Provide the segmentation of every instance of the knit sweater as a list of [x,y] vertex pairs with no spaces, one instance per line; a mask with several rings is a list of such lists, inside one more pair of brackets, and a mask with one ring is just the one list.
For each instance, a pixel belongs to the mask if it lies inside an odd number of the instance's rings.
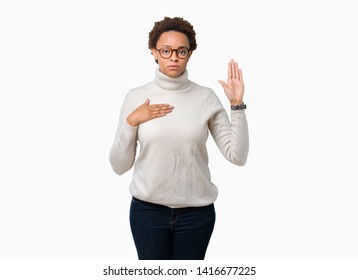
[[[249,146],[248,126],[244,110],[231,111],[231,123],[225,110],[215,93],[209,88],[201,86],[189,80],[187,70],[177,78],[172,78],[164,74],[157,69],[154,81],[128,92],[123,102],[118,126],[114,141],[110,151],[110,162],[114,171],[120,175],[131,169],[134,163],[133,178],[129,186],[130,192],[133,196],[141,200],[174,208],[205,206],[211,204],[216,200],[218,193],[216,185],[212,182],[208,165],[209,161],[206,146],[209,131],[222,154],[228,160],[234,164],[241,166],[245,164],[247,159]],[[148,121],[136,127],[130,126],[126,120],[127,116],[143,103],[148,97],[151,104],[167,103],[174,107],[173,111],[165,116]],[[137,143],[141,145],[137,156]]]

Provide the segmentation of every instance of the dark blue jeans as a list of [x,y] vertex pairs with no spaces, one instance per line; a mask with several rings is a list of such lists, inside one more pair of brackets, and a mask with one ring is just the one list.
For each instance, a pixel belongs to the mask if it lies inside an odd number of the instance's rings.
[[130,210],[130,221],[132,233],[137,251],[139,260],[203,260],[205,255],[214,226],[215,222],[215,210],[213,204],[207,206],[201,207],[173,208],[146,202],[133,198]]

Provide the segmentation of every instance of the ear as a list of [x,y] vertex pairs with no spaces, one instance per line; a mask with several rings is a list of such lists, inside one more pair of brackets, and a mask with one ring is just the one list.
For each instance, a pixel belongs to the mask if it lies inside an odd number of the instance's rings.
[[190,51],[188,57],[188,62],[190,58],[193,52],[194,51]]
[[151,50],[151,53],[154,57],[155,61],[158,61],[158,51],[154,48],[149,49]]

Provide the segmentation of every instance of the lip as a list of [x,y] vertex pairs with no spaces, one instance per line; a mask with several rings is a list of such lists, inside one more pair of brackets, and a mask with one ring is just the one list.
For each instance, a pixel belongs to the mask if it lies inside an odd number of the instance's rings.
[[174,70],[179,68],[179,65],[169,65],[168,67],[169,69],[173,69]]

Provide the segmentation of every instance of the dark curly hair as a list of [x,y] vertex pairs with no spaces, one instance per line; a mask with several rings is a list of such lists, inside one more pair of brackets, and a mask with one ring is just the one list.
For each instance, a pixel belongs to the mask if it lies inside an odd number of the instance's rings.
[[149,49],[156,48],[157,42],[162,33],[169,31],[175,31],[180,32],[186,35],[189,41],[191,51],[195,50],[197,46],[195,35],[196,35],[192,25],[187,21],[182,18],[178,17],[171,18],[169,17],[164,17],[164,19],[155,23],[153,29],[149,33],[149,38],[148,45]]

